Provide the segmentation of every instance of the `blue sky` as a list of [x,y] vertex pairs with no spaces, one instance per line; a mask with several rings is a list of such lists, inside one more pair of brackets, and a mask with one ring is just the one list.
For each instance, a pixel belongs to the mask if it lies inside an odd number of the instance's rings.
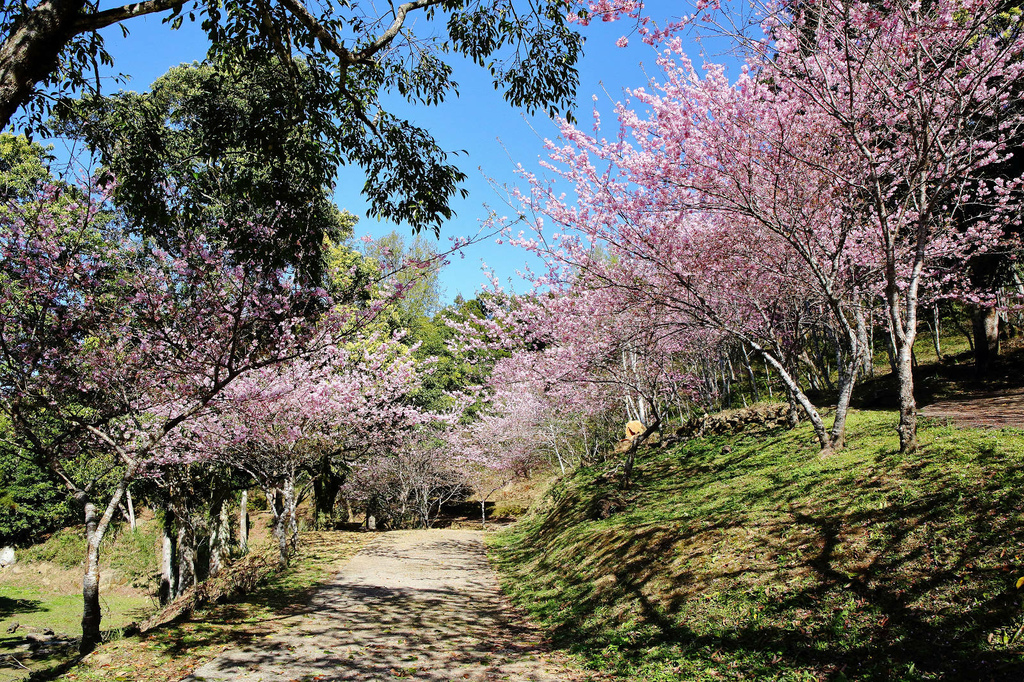
[[[491,186],[517,184],[516,163],[538,172],[544,139],[557,136],[557,126],[544,115],[529,117],[505,103],[484,70],[467,63],[455,65],[460,96],[435,107],[402,105],[391,109],[433,133],[443,149],[464,151],[455,160],[467,175],[468,198],[453,201],[457,216],[443,226],[439,249],[444,250],[448,237],[475,234],[488,214],[488,206],[503,216],[513,213]],[[610,124],[613,103],[623,98],[623,89],[640,87],[659,74],[654,49],[641,43],[628,21],[607,23],[597,22],[583,30],[587,40],[580,70],[577,116],[580,126],[589,129],[594,94],[606,125]],[[131,34],[124,38],[118,26],[107,28],[103,34],[116,65],[109,75],[123,73],[131,78],[124,88],[141,91],[172,66],[204,58],[207,46],[204,32],[187,21],[174,32],[156,16],[137,18],[125,23]],[[467,249],[463,258],[456,257],[441,275],[447,301],[459,293],[471,298],[485,280],[480,264],[486,262],[506,284],[511,279],[516,289],[526,288],[514,273],[528,262],[523,251],[490,240]],[[366,217],[367,207],[359,193],[364,181],[359,168],[347,167],[340,172],[334,201],[361,218],[356,233],[378,237],[396,229],[409,236],[409,228]],[[646,13],[659,20],[676,18],[688,4],[666,0],[649,0]],[[619,48],[614,43],[623,34],[631,37],[628,48]],[[108,79],[104,87],[110,92],[123,88]],[[701,49],[694,43],[689,53],[695,58]]]

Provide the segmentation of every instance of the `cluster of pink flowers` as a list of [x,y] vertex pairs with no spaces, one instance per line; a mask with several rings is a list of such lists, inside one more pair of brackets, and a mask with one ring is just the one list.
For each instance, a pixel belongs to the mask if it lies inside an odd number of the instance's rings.
[[[645,35],[661,45],[662,80],[633,91],[616,109],[618,127],[609,138],[563,123],[561,143],[549,142],[548,178],[524,172],[529,188],[517,195],[533,230],[520,233],[511,221],[504,238],[545,259],[548,269],[536,276],[536,307],[549,312],[491,322],[490,335],[521,336],[526,321],[545,328],[534,335],[566,351],[557,371],[548,367],[559,352],[550,348],[533,357],[550,377],[567,376],[574,362],[608,353],[608,323],[631,330],[632,338],[654,339],[659,352],[643,351],[646,377],[715,341],[740,344],[767,362],[812,421],[823,450],[842,446],[846,406],[868,349],[866,330],[881,322],[893,340],[900,391],[902,449],[914,449],[916,428],[911,356],[921,298],[947,296],[984,301],[966,278],[968,258],[1006,246],[1021,207],[1023,179],[1000,172],[1024,130],[1024,117],[1012,101],[1024,88],[1024,40],[1019,19],[982,0],[944,0],[926,5],[898,2],[862,3],[828,0],[821,3],[774,2],[759,8],[764,38],[751,41],[712,3],[703,3],[683,25],[721,30],[743,45],[749,57],[740,74],[731,81],[722,65],[706,64],[699,71],[684,53],[677,26]],[[838,419],[829,431],[803,390],[798,369],[801,339],[811,327],[826,330],[840,357]],[[589,380],[595,386],[610,376],[607,362]],[[615,12],[614,4],[596,3],[596,12]],[[583,326],[566,334],[569,321]]]

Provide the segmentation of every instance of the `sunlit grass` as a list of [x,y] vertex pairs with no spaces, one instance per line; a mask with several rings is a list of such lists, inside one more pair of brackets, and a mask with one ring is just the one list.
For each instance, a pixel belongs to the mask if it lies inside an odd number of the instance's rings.
[[[164,682],[185,677],[197,666],[227,649],[240,646],[304,618],[306,605],[315,587],[333,574],[343,562],[362,546],[366,536],[358,533],[323,532],[304,534],[298,553],[289,569],[283,572],[263,571],[265,577],[258,587],[225,603],[208,604],[193,612],[174,618],[140,634],[122,636],[115,630],[109,640],[83,660],[49,661],[49,672],[41,675],[40,679],[84,680],[97,682],[122,679],[143,682]],[[75,607],[80,618],[80,598]],[[268,555],[267,566],[272,565],[273,557]],[[112,621],[103,625],[115,626]]]
[[[594,467],[555,487],[542,507],[497,539],[494,548],[508,592],[552,633],[556,645],[571,649],[595,669],[610,668],[630,680],[721,679],[1024,679],[1020,626],[1024,618],[1015,582],[1024,572],[1024,435],[1018,432],[981,432],[927,424],[921,431],[922,450],[912,458],[898,455],[892,412],[853,412],[846,451],[820,460],[808,426],[689,441],[670,450],[646,452],[629,489],[621,490],[607,465]],[[600,520],[601,500],[614,499],[626,510]]]

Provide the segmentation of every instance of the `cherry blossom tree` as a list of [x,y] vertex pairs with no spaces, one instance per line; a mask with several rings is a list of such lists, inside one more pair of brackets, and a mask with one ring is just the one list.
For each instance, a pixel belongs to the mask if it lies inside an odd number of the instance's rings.
[[[102,539],[128,487],[173,430],[206,412],[212,400],[244,373],[300,356],[321,341],[310,330],[304,307],[327,308],[317,291],[298,291],[288,274],[233,260],[231,255],[194,233],[183,235],[179,253],[171,254],[123,232],[97,196],[45,186],[35,196],[6,203],[0,224],[0,408],[13,426],[11,438],[2,445],[13,454],[30,452],[45,460],[84,510],[87,544],[84,581],[83,652],[92,649],[100,638],[99,556]],[[105,502],[94,497],[99,477],[115,476],[113,492]],[[98,471],[100,475],[82,479],[77,474]]]
[[343,487],[343,495],[365,506],[367,516],[374,516],[374,520],[394,529],[413,522],[426,529],[432,526],[444,504],[464,496],[469,490],[465,458],[456,451],[453,431],[439,431],[429,428],[423,428],[411,433],[404,443],[390,451],[373,453],[353,465],[351,474]]
[[[720,213],[696,210],[660,184],[652,188],[640,183],[640,173],[662,158],[661,153],[638,153],[629,157],[570,129],[588,151],[576,153],[570,148],[552,149],[559,173],[576,186],[576,205],[568,204],[554,186],[534,178],[531,195],[520,195],[526,207],[557,224],[556,231],[548,231],[542,218],[534,221],[534,236],[512,236],[513,241],[548,259],[549,271],[537,281],[539,286],[562,286],[567,302],[589,302],[580,318],[592,321],[634,310],[633,325],[646,328],[660,355],[700,351],[692,342],[706,342],[709,332],[730,336],[760,354],[777,372],[811,421],[823,451],[832,448],[830,436],[817,410],[801,388],[793,368],[793,348],[800,336],[791,311],[824,307],[808,283],[814,280],[797,254],[771,231],[750,229],[750,225]],[[601,336],[572,335],[580,346],[588,346]],[[606,170],[609,158],[619,163],[614,180]],[[671,365],[662,359],[651,367],[661,366],[670,371]],[[658,204],[658,192],[672,203]],[[636,174],[627,162],[636,162],[640,170]]]
[[[867,341],[865,303],[880,295],[885,301],[900,383],[900,449],[911,451],[916,444],[911,355],[922,288],[930,282],[949,288],[963,283],[963,257],[993,248],[1019,210],[1020,178],[979,176],[979,171],[1007,157],[1022,121],[1006,103],[1022,78],[1018,18],[1002,15],[991,3],[951,0],[925,6],[901,3],[782,3],[763,8],[768,39],[745,42],[749,56],[740,76],[731,83],[720,66],[708,65],[702,78],[683,53],[677,27],[645,33],[650,42],[662,41],[664,80],[630,93],[632,100],[617,106],[618,130],[612,140],[586,133],[568,125],[562,126],[563,146],[550,145],[555,182],[527,174],[531,190],[517,195],[532,219],[533,234],[508,237],[548,259],[551,269],[537,280],[540,285],[606,292],[605,301],[672,311],[677,329],[704,327],[728,334],[759,354],[772,366],[809,417],[824,452],[842,445],[846,411]],[[801,387],[798,373],[802,328],[809,323],[823,330],[840,351],[837,417],[829,431]],[[953,214],[965,202],[989,207],[983,218],[965,227]],[[711,12],[683,22],[715,21]],[[562,192],[567,185],[575,190],[570,200]]]
[[[900,410],[899,431],[901,451],[916,449],[916,409],[913,391],[912,358],[922,289],[932,282],[964,281],[963,258],[995,248],[1019,212],[1021,178],[983,172],[1004,162],[1020,140],[1022,117],[1010,101],[1024,86],[1024,41],[1019,13],[1007,12],[1004,5],[983,0],[942,0],[931,3],[821,1],[813,3],[791,2],[759,6],[769,39],[753,41],[729,29],[753,54],[751,62],[761,82],[771,82],[775,101],[797,102],[802,115],[817,117],[832,131],[833,142],[826,153],[797,155],[801,168],[820,168],[833,176],[832,182],[857,198],[850,217],[856,233],[844,244],[865,267],[878,274],[896,357]],[[957,219],[958,210],[966,205],[987,207],[982,218],[965,225]]]
[[177,462],[188,452],[207,461],[228,464],[250,475],[266,494],[274,519],[274,535],[278,545],[280,562],[286,566],[297,541],[297,505],[313,482],[298,490],[300,474],[314,468],[323,457],[342,457],[351,462],[371,454],[397,450],[415,427],[433,419],[407,400],[420,384],[420,367],[398,335],[391,338],[370,337],[326,346],[316,352],[247,373],[210,402],[208,414],[179,430],[163,453],[151,463]]
[[[478,336],[475,342],[515,350],[510,357],[497,361],[487,384],[489,399],[481,419],[471,428],[467,450],[488,475],[501,483],[531,470],[546,457],[564,472],[592,453],[588,441],[598,442],[592,426],[605,424],[604,417],[612,412],[628,416],[618,422],[641,418],[647,426],[645,438],[662,427],[664,406],[673,387],[678,385],[678,364],[673,356],[676,339],[654,323],[661,318],[649,309],[629,307],[610,312],[609,302],[592,300],[608,291],[572,289],[567,292],[550,289],[546,294],[521,298],[515,306],[493,307],[487,320],[465,328]],[[633,459],[630,451],[625,464],[628,479]]]

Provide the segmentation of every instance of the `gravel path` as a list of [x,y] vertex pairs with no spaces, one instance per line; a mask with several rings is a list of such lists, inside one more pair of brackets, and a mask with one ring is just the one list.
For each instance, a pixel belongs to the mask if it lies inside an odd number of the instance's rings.
[[510,620],[493,572],[485,557],[482,532],[463,530],[393,531],[376,537],[346,564],[341,573],[317,591],[305,617],[282,619],[280,631],[246,649],[230,651],[198,668],[188,680],[225,680],[279,682],[302,680],[357,680],[365,682],[493,680],[551,682],[578,679],[544,651],[535,632]]
[[967,393],[955,398],[936,401],[922,408],[919,412],[920,416],[940,419],[946,419],[962,426],[985,428],[1002,428],[1007,427],[1024,428],[1024,389],[1011,389],[1002,391],[985,393]]

